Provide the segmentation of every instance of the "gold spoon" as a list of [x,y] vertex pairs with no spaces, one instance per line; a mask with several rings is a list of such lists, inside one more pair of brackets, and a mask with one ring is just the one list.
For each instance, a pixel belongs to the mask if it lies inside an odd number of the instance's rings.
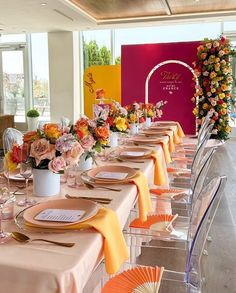
[[11,236],[17,241],[19,242],[26,243],[34,241],[42,241],[50,243],[61,246],[66,247],[71,247],[75,245],[75,243],[66,243],[60,242],[44,239],[39,238],[37,239],[31,239],[26,235],[22,233],[18,232],[11,232]]

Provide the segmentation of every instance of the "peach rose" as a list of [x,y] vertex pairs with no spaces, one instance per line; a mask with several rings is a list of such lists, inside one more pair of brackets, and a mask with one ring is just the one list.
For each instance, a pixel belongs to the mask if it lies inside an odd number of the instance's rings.
[[57,173],[65,167],[66,165],[65,159],[61,156],[57,156],[59,157],[56,157],[52,160],[50,161],[48,165],[48,169],[55,173]]
[[47,159],[52,160],[55,156],[55,146],[49,143],[50,142],[43,138],[33,142],[31,145],[30,152],[30,156],[34,158],[35,158],[36,164],[36,166],[38,166],[42,160]]
[[84,148],[82,149],[89,150],[90,150],[94,144],[95,142],[95,141],[92,135],[89,135],[85,137],[81,140],[81,146]]
[[76,141],[73,145],[72,149],[63,154],[62,155],[68,165],[73,164],[74,164],[78,163],[80,156],[84,153],[84,149],[82,147],[79,142]]

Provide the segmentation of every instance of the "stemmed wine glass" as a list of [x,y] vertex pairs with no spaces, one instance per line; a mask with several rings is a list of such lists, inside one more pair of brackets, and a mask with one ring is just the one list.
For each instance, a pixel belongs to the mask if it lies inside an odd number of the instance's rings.
[[36,204],[36,201],[28,198],[29,194],[28,187],[28,183],[29,179],[32,175],[32,164],[29,157],[29,152],[28,148],[22,148],[22,153],[21,157],[22,159],[20,165],[20,175],[25,178],[26,192],[25,198],[24,199],[17,202],[17,205],[23,207],[31,206]]

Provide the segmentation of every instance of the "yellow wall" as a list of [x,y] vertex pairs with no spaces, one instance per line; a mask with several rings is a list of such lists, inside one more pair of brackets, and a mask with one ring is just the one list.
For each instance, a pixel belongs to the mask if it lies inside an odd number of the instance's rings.
[[85,114],[91,119],[93,115],[92,110],[92,105],[99,102],[95,100],[95,93],[97,89],[102,88],[105,92],[105,99],[106,97],[105,103],[109,103],[110,101],[109,99],[115,100],[121,102],[121,65],[105,65],[103,66],[92,66],[86,69],[84,73],[84,108]]

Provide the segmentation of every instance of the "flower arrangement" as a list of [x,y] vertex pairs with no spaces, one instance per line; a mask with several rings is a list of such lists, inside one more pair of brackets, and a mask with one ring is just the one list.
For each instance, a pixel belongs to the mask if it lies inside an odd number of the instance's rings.
[[76,136],[82,147],[87,154],[87,157],[93,156],[96,152],[101,152],[102,149],[107,147],[109,142],[109,135],[110,137],[109,127],[104,118],[104,117],[99,116],[92,120],[91,120],[86,117],[79,119],[72,127],[72,131]]
[[113,101],[108,113],[108,115],[106,121],[109,125],[110,126],[110,130],[114,132],[125,132],[129,129],[129,125],[127,117],[128,111],[117,102]]
[[236,54],[234,50],[233,50],[229,40],[222,36],[220,38],[213,40],[205,39],[197,49],[197,54],[198,60],[193,63],[195,72],[199,82],[199,86],[196,86],[196,92],[192,100],[197,103],[193,111],[194,114],[197,118],[198,129],[200,129],[202,122],[209,111],[212,111],[212,124],[214,121],[214,126],[211,137],[222,140],[226,140],[231,130],[229,123],[229,110],[232,101],[231,96],[231,89],[233,81],[231,63],[230,57]]
[[100,101],[98,102],[101,104],[105,103],[104,102],[105,97],[105,93],[104,89],[100,88],[102,89],[97,89],[95,92],[95,99]]
[[127,117],[129,124],[133,124],[138,123],[140,118],[143,117],[142,109],[141,108],[139,103],[135,102],[134,103],[127,105],[124,107],[127,111]]
[[21,147],[19,145],[15,144],[13,144],[12,149],[8,151],[5,155],[4,160],[4,169],[10,171],[10,172],[14,171],[17,167],[17,166],[21,161],[21,152],[22,154]]
[[163,115],[163,111],[162,110],[165,104],[167,104],[167,101],[166,101],[160,100],[162,101],[157,102],[155,106],[153,103],[144,104],[146,103],[140,103],[140,107],[142,110],[142,116],[146,118],[153,118],[151,119],[159,118]]
[[103,148],[107,146],[109,137],[109,131],[107,125],[104,120],[100,118],[95,120],[91,120],[85,117],[78,120],[71,128],[65,127],[63,128],[57,124],[51,123],[45,124],[42,130],[27,132],[23,138],[23,146],[14,145],[10,151],[5,154],[5,161],[9,171],[14,171],[22,160],[23,157],[27,152],[32,163],[32,167],[38,169],[48,169],[55,173],[61,173],[66,165],[77,164],[82,154],[86,153],[87,157],[92,156],[96,152],[100,152]]

